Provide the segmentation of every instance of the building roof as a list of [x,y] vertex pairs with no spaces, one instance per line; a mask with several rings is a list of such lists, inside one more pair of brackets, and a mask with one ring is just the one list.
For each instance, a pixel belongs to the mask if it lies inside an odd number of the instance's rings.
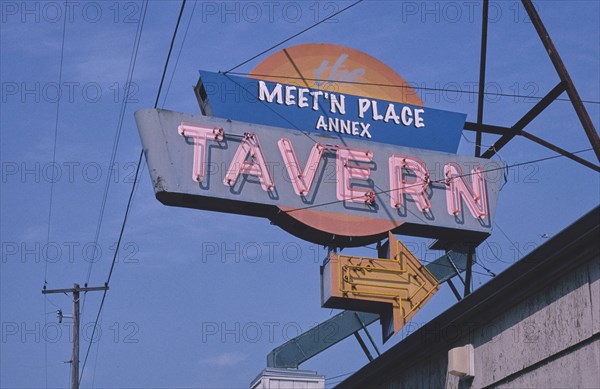
[[[403,371],[415,364],[441,352],[447,351],[450,346],[476,328],[488,322],[496,316],[553,283],[567,272],[578,267],[600,252],[598,241],[600,234],[600,207],[597,207],[569,226],[459,302],[423,326],[377,358],[340,383],[337,387],[367,387],[383,375],[394,371],[398,372]],[[440,334],[453,334],[453,336],[440,336]]]

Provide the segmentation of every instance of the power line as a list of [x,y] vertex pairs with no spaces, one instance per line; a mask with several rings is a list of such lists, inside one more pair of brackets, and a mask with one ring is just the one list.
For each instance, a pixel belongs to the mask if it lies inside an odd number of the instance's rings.
[[[336,84],[336,83],[353,85],[368,86],[372,86],[388,88],[411,89],[415,90],[432,91],[451,92],[465,94],[478,95],[478,91],[475,91],[459,89],[435,88],[431,87],[422,87],[409,85],[400,85],[380,83],[374,83],[342,80],[330,81],[324,81],[320,79],[312,78],[305,78],[292,76],[249,73],[239,72],[231,72],[229,71],[224,74],[270,78],[275,78],[310,81],[321,82],[325,82],[328,84]],[[483,92],[484,95],[493,96],[541,100],[545,97],[529,95],[510,94],[497,92]],[[596,104],[600,104],[600,101],[588,100],[578,100],[583,103]],[[571,102],[572,100],[567,98],[557,98],[554,100]]]
[[[143,151],[139,156],[134,180],[126,209],[117,244],[112,262],[106,283],[107,286],[111,279],[121,241],[123,236],[126,223],[134,198],[134,194],[137,189],[138,176],[143,156]],[[131,78],[133,74],[133,69],[131,69],[131,74],[128,80],[127,86],[119,120],[118,130],[112,152],[111,157],[111,162],[109,165],[109,172],[111,171],[118,147],[125,109],[127,103]],[[165,65],[154,107],[157,107],[161,91],[165,77],[175,38],[183,12],[186,0],[183,0],[181,9]],[[231,71],[258,57],[268,51],[286,42],[346,10],[363,1],[364,0],[360,0],[310,27],[291,37],[250,59],[231,69]],[[194,11],[193,10],[184,35],[182,46],[178,54],[174,70],[168,85],[166,94],[163,102],[163,106],[167,98],[172,80],[176,70],[179,59],[187,33]],[[96,234],[96,242],[97,242],[108,191],[108,187],[110,184],[110,173],[109,173],[102,206],[100,219]],[[54,148],[53,163],[55,162],[59,108],[60,102],[60,96],[57,107],[54,142]],[[94,327],[95,332],[97,323],[102,311],[106,295],[106,290],[103,295],[102,299]],[[48,241],[50,234],[50,220],[52,208],[52,199],[53,187],[51,184],[50,203],[50,210],[48,220]],[[63,58],[65,31],[63,25],[63,46],[61,50],[61,71],[59,81],[60,86],[62,76]],[[539,98],[534,96],[504,95],[505,94],[484,93],[490,95],[495,95],[511,97],[516,97]],[[90,339],[90,345],[87,351],[81,374],[82,378],[92,341]],[[135,49],[135,57],[132,56],[133,60],[133,68],[135,68],[135,61],[137,58],[137,52],[139,44],[139,39]],[[442,90],[444,89],[422,88],[413,88],[416,89]],[[90,277],[92,262],[87,277],[88,283]],[[585,102],[599,104],[600,102],[588,101],[582,101]],[[46,260],[45,279],[46,282],[47,264]],[[46,387],[47,385],[47,367],[46,369]],[[526,163],[509,166],[515,167]],[[531,161],[527,163],[533,163],[541,161]],[[91,339],[94,339],[94,333],[92,333]],[[343,376],[344,375],[333,377],[331,379]],[[195,10],[196,2],[193,6]],[[147,9],[147,0],[145,3]],[[144,8],[144,17],[146,10]],[[579,152],[588,151],[588,150],[579,151]],[[560,157],[559,155],[552,158]],[[142,21],[142,29],[143,27],[143,19]],[[490,273],[489,269],[485,268]],[[464,93],[470,93],[465,91]]]
[[[143,158],[143,151],[139,157],[135,177],[126,210],[113,260],[111,266],[106,284],[108,285],[112,276],[116,260],[115,261],[121,241],[134,194],[142,158]],[[177,22],[167,58],[166,60],[155,103],[153,108],[157,108],[161,90],[164,82],[169,61],[172,51],[174,42],[186,1],[183,0],[181,10]],[[350,6],[304,30],[255,56],[224,73],[227,73],[245,64],[263,54],[305,32],[332,17],[363,1],[361,0]],[[106,291],[103,296],[97,318],[94,327],[95,330],[105,299]],[[178,60],[181,53],[181,50],[178,55]],[[169,89],[172,80],[169,83]],[[87,353],[86,357],[85,361],[87,361]],[[83,376],[83,368],[81,373]],[[533,163],[533,161],[528,163]]]
[[160,95],[166,74],[171,54],[173,49],[174,43],[179,26],[182,16],[186,2],[186,0],[183,0],[179,15],[177,21],[168,52],[167,58],[165,62],[161,79],[156,98],[154,106],[155,110],[158,106],[158,104]]
[[[261,103],[275,114],[284,120],[315,143],[319,143],[314,139],[305,131],[301,129],[284,116],[277,112],[264,101],[260,101]],[[507,170],[512,167],[516,167],[528,164],[556,158],[564,156],[565,155],[558,155],[556,156],[549,157],[513,165],[506,164],[503,168],[490,169],[482,172],[502,170]],[[325,205],[334,204],[346,200],[337,200],[326,203],[308,206],[290,210],[282,211],[288,213],[305,209],[314,208]],[[223,75],[228,78],[228,79],[247,92],[250,92],[245,86],[237,82],[226,74]],[[374,194],[382,194],[392,192],[392,190],[384,191],[377,187],[380,191]],[[577,151],[570,154],[575,154],[592,150],[591,148]],[[303,81],[311,80],[305,78],[301,75],[300,77],[291,77]],[[468,174],[464,174],[456,177],[464,177],[472,175],[472,173]],[[462,135],[468,142],[472,143],[463,133]],[[497,151],[497,153],[500,159],[504,164],[505,162]],[[446,180],[439,180],[436,182],[443,182]],[[291,64],[298,70],[294,63]],[[270,77],[265,75],[256,75],[259,76],[263,76]],[[417,186],[420,184],[416,184],[412,186]],[[504,183],[503,185],[500,189],[504,188]],[[494,149],[494,146],[490,147]],[[321,110],[323,110],[321,106]]]
[[[111,179],[112,168],[118,147],[127,104],[129,97],[129,89],[133,76],[142,34],[145,22],[145,18],[148,5],[147,0],[142,3],[142,10],[134,40],[134,45],[131,56],[129,66],[125,91],[119,115],[117,130],[109,164],[109,172],[104,190],[100,213],[96,230],[94,247],[96,247],[102,222]],[[93,334],[86,355],[80,376],[80,381],[83,376],[83,372],[85,368],[92,341],[96,328],[98,318],[100,315],[107,291],[104,290],[101,303],[93,330]],[[88,269],[86,284],[88,283],[91,275],[93,260]],[[115,249],[111,271],[114,264],[117,254]],[[83,305],[84,310],[87,294],[84,294]],[[137,182],[137,170],[133,185]],[[129,204],[125,214],[128,213]],[[105,285],[109,285],[107,280]]]
[[355,6],[364,0],[359,0],[350,5],[332,14],[320,21],[291,36],[283,40],[276,44],[244,61],[239,64],[224,72],[225,74],[229,73],[238,68],[259,57],[273,49],[293,39],[317,26],[334,17]]
[[[96,351],[94,361],[94,368],[92,378],[91,388],[94,388],[95,384],[95,377],[97,366],[98,358],[99,354],[99,350],[100,344],[102,342],[97,342],[96,349]],[[100,323],[102,323],[102,319],[100,319]]]
[[[482,267],[491,277],[494,277],[498,274],[496,274],[488,268],[482,264],[481,265],[480,261],[476,261],[475,263]],[[487,239],[486,242],[487,244]],[[489,247],[489,242],[488,245]]]
[[[481,275],[494,277],[496,274],[492,272],[488,269],[484,267],[484,269],[489,272],[487,274],[485,273],[479,272],[472,270],[472,272]],[[453,265],[449,265],[442,263],[437,262],[436,265],[437,265],[454,269]],[[434,261],[422,259],[418,259],[422,262],[430,264],[436,262]],[[375,248],[367,246],[364,246],[360,248],[364,248],[377,251],[377,248]],[[334,378],[336,377],[332,377],[332,379]],[[357,257],[359,256],[354,256]]]
[[[275,78],[279,78],[301,80],[308,86],[307,80],[316,81],[322,81],[318,79],[305,78],[301,73],[299,77],[287,76],[277,76],[260,74],[231,72],[236,68],[265,53],[270,49],[223,73],[227,77],[229,73],[233,75],[250,75],[258,77]],[[341,83],[387,87],[410,88],[423,90],[450,91],[464,93],[475,94],[479,92],[435,88],[416,87],[386,84],[370,83],[365,83],[349,81],[338,81]],[[509,165],[507,163],[505,167],[485,170],[485,172],[500,170],[507,170],[511,168],[561,157],[564,155],[558,155],[556,156],[548,157],[530,161]],[[286,211],[283,211],[287,213],[327,205],[334,204],[346,200],[337,200],[331,202],[313,205]],[[541,97],[535,96],[510,95],[501,93],[488,93],[484,92],[484,94],[491,95],[509,97],[535,98],[542,99]],[[482,264],[479,264],[487,273],[478,272],[471,269],[472,272],[481,275],[493,277],[497,275]],[[301,130],[286,118],[271,109],[276,114],[285,120],[298,130]],[[474,173],[469,173],[454,177],[454,178],[470,176]],[[572,153],[575,154],[592,150],[590,149],[585,149]],[[229,77],[228,78],[242,88],[247,90],[244,86],[239,84]],[[375,194],[389,193],[393,190],[381,191]],[[302,133],[306,135],[315,143],[317,142],[309,136],[303,130]],[[297,72],[300,73],[298,69],[288,56]],[[431,181],[441,183],[447,180],[443,180]],[[593,101],[582,101],[590,103],[600,103]],[[463,136],[468,142],[472,143],[467,137]],[[571,101],[567,99],[558,99],[556,100]],[[508,238],[504,232],[499,228],[506,238]],[[274,48],[280,44],[271,47]],[[420,185],[416,183],[414,186]]]
[[[481,172],[488,172],[500,170],[507,170],[511,168],[558,158],[563,157],[563,154],[524,162],[511,165],[506,164],[504,167],[485,170]],[[282,212],[290,213],[296,211],[318,207],[338,203],[346,200],[336,200],[330,202],[319,204],[288,210]],[[274,113],[299,130],[315,143],[318,143],[304,131],[303,131],[285,117],[272,109],[266,103],[262,102],[266,106],[271,109]],[[470,270],[474,273],[486,276],[494,277],[497,275],[482,264],[479,264],[488,274]],[[239,74],[252,75],[261,77],[280,77],[278,76],[274,76],[245,73],[230,73],[233,74]],[[291,78],[304,81],[311,80],[315,81],[317,79],[307,79],[300,75],[300,77],[281,77],[284,78]],[[226,75],[230,80],[240,87],[247,91],[245,87]],[[589,148],[573,152],[572,154],[576,154],[592,150],[593,149]],[[381,190],[375,194],[391,193],[394,190]],[[454,177],[455,178],[464,177],[473,175],[473,172]],[[433,183],[441,183],[447,181],[444,179],[431,181]],[[367,85],[387,86],[384,84],[375,84],[361,83]],[[421,185],[419,184],[415,184],[404,187],[406,188]],[[357,82],[349,82],[341,81],[345,83],[362,84]],[[506,238],[510,240],[502,230],[498,227]],[[473,143],[466,138],[465,138],[468,142]],[[504,162],[501,157],[499,158]]]
[[50,297],[47,296],[48,302],[52,305],[59,310],[62,310],[62,307],[59,306],[53,302],[52,301],[50,298]]
[[[109,285],[117,258],[118,252],[123,235],[128,215],[131,207],[134,190],[138,179],[139,168],[143,154],[143,152],[140,154],[132,188],[127,205],[123,222],[120,231],[112,262],[105,286]],[[100,315],[101,315],[107,293],[107,289],[105,289],[103,293],[98,312],[94,324],[92,332],[80,374],[80,382],[81,380],[85,369],[89,354],[93,341]]]
[[[456,269],[454,266],[438,262],[436,265],[454,269],[455,271]],[[482,272],[477,272],[479,271],[472,270],[472,272],[480,275],[487,276],[492,276],[491,274],[487,274]],[[422,259],[419,261],[429,264],[435,263],[435,261],[428,260],[424,259]]]
[[[131,207],[140,170],[142,159],[144,154],[142,149],[140,152],[135,173],[134,180],[130,193],[115,250],[105,286],[109,285],[114,269],[120,246]],[[154,108],[157,108],[168,65],[184,9],[187,0],[183,0],[171,41],[167,57],[165,63],[154,106]],[[104,304],[106,298],[107,290],[104,291],[94,324],[92,334],[87,349],[80,375],[80,381],[83,376],[93,341],[97,326]],[[147,8],[147,0],[146,2],[146,10]]]
[[[502,168],[491,169],[483,171],[507,170],[510,168],[532,163],[539,162],[564,156],[563,155],[559,155],[521,163],[513,165],[506,164],[499,154],[500,159],[507,165]],[[281,76],[281,78],[289,78],[297,80],[301,80],[308,86],[307,80],[320,81],[316,79],[306,79],[300,72],[288,54],[288,58],[296,70],[299,73],[299,77]],[[479,272],[471,269],[472,273],[484,276],[495,277],[496,274],[482,264],[476,262],[487,272],[485,273]],[[351,82],[342,81],[342,83],[370,85],[399,87],[408,88],[411,86],[398,86],[382,84]],[[302,208],[289,210],[283,212],[289,212],[331,204],[343,201],[345,200],[338,200],[332,202],[304,207]],[[263,102],[261,102],[277,115],[292,125],[296,129],[300,130],[297,126],[282,115],[274,111],[270,106]],[[246,73],[232,73],[230,74],[251,75],[261,77],[280,77],[278,76],[265,75]],[[226,74],[223,74],[238,86],[247,91],[247,89],[242,85],[238,83]],[[304,134],[315,143],[318,143],[305,132],[301,131]],[[376,194],[392,192],[391,190],[385,191],[381,190]],[[586,149],[575,152],[574,154],[591,150],[592,149]],[[474,173],[470,173],[455,177],[455,178],[468,176]],[[472,143],[467,137],[462,134],[466,141]],[[432,181],[435,182],[446,182],[445,178],[444,180]],[[444,89],[427,88],[428,89],[442,90]],[[507,239],[508,239],[505,233],[501,230]],[[513,97],[517,97],[519,95],[513,95]],[[420,184],[416,184],[411,186],[416,186]],[[499,96],[503,94],[495,94]],[[473,279],[471,279],[471,283],[473,283]],[[427,89],[425,88],[418,88],[421,89]]]
[[[70,383],[71,377],[71,373],[70,369],[67,369],[68,374],[67,379],[67,385],[66,383],[65,388],[68,388]],[[63,364],[65,364],[68,362],[63,362]]]
[[[55,166],[56,162],[56,156],[57,142],[60,107],[61,97],[61,93],[59,93],[57,103],[55,119],[54,141],[53,146],[53,152],[52,165]],[[58,86],[62,85],[62,80],[64,57],[64,47],[66,31],[66,18],[65,17],[63,23],[62,38],[61,49],[60,62],[59,79]],[[49,209],[48,217],[47,234],[47,243],[50,239],[51,221],[53,199],[53,195],[54,181],[56,180],[51,180],[50,190]],[[47,283],[46,276],[47,278],[47,266],[48,262],[46,259],[45,263],[44,278],[44,282]]]
[[[300,132],[314,143],[318,143],[318,141],[312,138],[309,133],[303,130],[285,116],[278,112],[269,104],[262,100],[258,100],[259,102],[277,116],[288,123],[294,128]],[[250,92],[246,87],[227,75],[228,74],[224,74],[224,76],[241,88],[247,92]]]
[[[530,164],[535,163],[541,162],[558,158],[564,157],[564,155],[557,155],[553,156],[517,163],[512,165],[508,165],[503,167],[489,169],[480,171],[480,173],[490,172],[512,168]],[[319,204],[315,204],[304,207],[297,208],[285,211],[281,211],[287,213],[309,209],[338,203],[346,201],[361,198],[359,197],[342,200],[335,200]],[[400,190],[400,188],[396,189],[393,189],[376,192],[373,194],[383,194],[390,193],[397,190]],[[572,152],[571,154],[577,154],[593,150],[589,148]],[[452,178],[458,178],[470,176],[475,173],[464,173],[466,174],[457,175]],[[430,181],[430,183],[445,183],[447,179],[440,179],[436,180]],[[416,187],[422,185],[421,183],[405,186],[404,188]]]
[[[487,240],[485,242],[490,251],[490,252],[495,259],[500,262],[503,262],[496,254],[491,246]],[[490,271],[487,269],[486,269],[486,270]]]
[[[500,231],[504,236],[512,245],[516,250],[520,257],[523,257],[523,255],[516,244],[512,241],[504,231],[498,224],[497,222],[494,222],[494,224]],[[590,150],[592,149],[587,149]]]
[[326,378],[325,380],[327,381],[342,377],[349,375],[354,373],[355,371],[351,372],[349,372],[335,376]]
[[[347,378],[341,378],[347,376],[348,376],[357,372],[355,371],[351,372],[342,374],[329,378],[325,378],[325,382],[327,382],[327,385],[336,385],[345,380]],[[337,378],[337,380],[335,381],[331,381],[335,379]]]
[[179,49],[177,57],[174,66],[165,94],[162,105],[164,107],[169,94],[170,88],[179,63],[180,56],[184,47],[189,28],[194,15],[197,3],[197,0],[195,0],[184,34],[181,45]]
[[[115,161],[118,148],[126,110],[129,97],[129,93],[136,64],[138,52],[145,20],[145,15],[147,8],[147,4],[145,8],[143,2],[143,7],[142,14],[138,22],[127,75],[123,100],[121,104],[116,131],[108,167],[108,172],[101,203],[94,239],[94,254],[91,258],[95,257],[97,245],[100,233],[111,181],[113,166]],[[89,264],[86,279],[86,284],[88,284],[91,277],[92,269],[95,261],[91,260]],[[84,312],[87,294],[84,294],[82,309],[82,316]]]
[[[56,155],[60,106],[62,93],[59,93],[57,103],[55,119],[52,165],[54,167],[56,164]],[[59,73],[59,82],[58,80],[59,89],[62,84],[62,80],[64,57],[64,51],[66,31],[66,16],[63,20],[61,47]],[[50,189],[49,204],[47,228],[47,245],[50,241],[51,223],[54,186],[54,178],[50,183]],[[45,385],[48,389],[48,348],[46,340],[44,344],[45,372]],[[47,285],[48,260],[44,257],[44,289]],[[46,312],[48,299],[46,295],[44,297],[44,312]],[[47,325],[47,318],[44,314],[45,321],[45,325]],[[65,2],[65,9],[67,5],[67,2]]]
[[[547,157],[515,164],[513,165],[509,165],[499,168],[490,169],[482,171],[482,173],[500,170],[507,170],[515,167],[562,157],[565,155],[554,155],[556,156]],[[304,207],[283,211],[282,212],[288,213],[334,204],[348,200],[334,200],[329,202],[320,204],[315,204]],[[267,104],[261,101],[264,105],[277,115],[283,119],[315,143],[318,143],[310,135],[301,129],[284,116],[276,112]],[[226,74],[224,75],[237,85],[247,91],[246,87],[238,83]],[[392,192],[394,190],[380,190],[374,194],[383,194]],[[573,152],[572,154],[576,154],[592,150],[591,148],[586,149]],[[471,176],[474,173],[467,173],[455,177],[455,178]],[[433,183],[441,183],[447,181],[444,179],[431,181]],[[407,188],[420,185],[421,184],[415,184],[404,187]],[[307,81],[302,77],[297,77],[297,79]]]

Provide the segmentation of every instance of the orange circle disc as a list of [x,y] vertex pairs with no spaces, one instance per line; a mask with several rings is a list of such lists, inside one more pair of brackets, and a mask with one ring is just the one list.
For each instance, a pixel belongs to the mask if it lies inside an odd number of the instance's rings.
[[[274,53],[258,64],[247,77],[329,91],[336,93],[346,94],[420,106],[424,105],[420,98],[406,80],[385,64],[372,56],[352,48],[332,44],[310,43],[293,46]],[[336,242],[344,241],[347,246],[361,245],[401,225],[402,221],[376,219],[372,218],[319,211],[318,208],[292,210],[280,207],[283,216],[274,217],[273,221],[288,232],[301,236],[307,236],[310,230],[318,237],[322,232],[331,233]]]

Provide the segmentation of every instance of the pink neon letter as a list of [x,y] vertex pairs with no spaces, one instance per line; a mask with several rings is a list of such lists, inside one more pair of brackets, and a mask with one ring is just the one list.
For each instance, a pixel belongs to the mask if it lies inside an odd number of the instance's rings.
[[462,171],[459,165],[455,163],[450,163],[445,166],[444,171],[447,186],[446,190],[447,208],[449,215],[455,215],[461,211],[462,207],[462,199],[464,200],[472,216],[476,218],[482,218],[488,215],[487,193],[484,175],[482,170],[479,166],[471,171],[473,185],[470,185],[464,176]]
[[339,147],[337,154],[336,172],[337,174],[337,196],[338,200],[372,204],[374,200],[374,193],[368,190],[356,189],[351,188],[351,179],[367,180],[370,175],[370,168],[362,166],[350,165],[349,162],[351,160],[364,163],[371,162],[373,155],[370,150],[358,149],[352,149],[343,147]]
[[[415,202],[418,209],[422,212],[426,212],[431,206],[425,192],[429,184],[429,172],[427,166],[420,160],[413,157],[409,157],[400,155],[392,155],[389,159],[390,185],[391,194],[390,202],[392,207],[401,207],[404,202],[404,194],[410,195]],[[415,180],[410,181],[404,180],[403,169],[409,170],[416,176]]]
[[178,133],[183,136],[193,138],[194,142],[193,172],[192,179],[197,182],[201,182],[205,174],[206,148],[206,143],[207,139],[218,141],[223,141],[223,129],[212,127],[213,128],[199,126],[195,124],[186,123],[182,122],[178,127]]
[[317,169],[325,147],[320,143],[316,143],[313,147],[304,170],[304,171],[301,170],[293,147],[291,141],[286,138],[282,138],[277,142],[293,187],[296,194],[300,196],[306,195],[310,189]]
[[[229,168],[223,182],[226,186],[233,186],[240,174],[244,174],[257,176],[260,182],[262,188],[266,191],[270,191],[274,189],[274,184],[268,169],[264,155],[257,136],[253,133],[246,133],[232,160]],[[250,155],[251,160],[247,160]]]

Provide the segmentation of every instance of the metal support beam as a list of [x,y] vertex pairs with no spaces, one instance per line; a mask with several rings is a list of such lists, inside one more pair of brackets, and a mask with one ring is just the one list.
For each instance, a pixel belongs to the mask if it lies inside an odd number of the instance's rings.
[[460,294],[458,290],[450,278],[448,281],[447,281],[450,288],[457,299],[459,301],[463,300],[462,299],[462,297]]
[[465,246],[459,245],[447,250],[445,254],[440,257],[426,266],[429,271],[437,278],[440,284],[450,279],[455,276],[458,276],[464,284],[464,281],[459,273],[466,269],[468,248]]
[[600,171],[600,166],[594,164],[568,151],[523,130],[518,131],[513,128],[486,124],[479,125],[478,123],[470,122],[465,122],[463,129],[468,131],[472,131],[500,135],[504,135],[513,137],[517,135],[520,135],[554,151],[583,165],[596,171]]
[[594,151],[598,160],[600,161],[600,139],[585,107],[560,56],[543,23],[533,4],[530,0],[522,0],[522,3],[552,62],[562,82],[566,83],[566,91]]
[[511,127],[511,132],[504,135],[491,146],[481,157],[490,159],[494,155],[511,140],[517,135],[546,108],[561,94],[565,91],[566,85],[561,81],[545,96],[520,119],[515,125]]
[[318,354],[342,340],[352,335],[356,332],[362,329],[363,325],[367,326],[379,319],[378,314],[349,311],[342,311],[342,312],[325,321],[274,349],[267,355],[267,367],[290,368],[297,368],[300,364]]
[[[563,92],[566,91],[594,151],[598,160],[600,161],[600,138],[578,93],[567,70],[534,6],[530,0],[522,0],[522,3],[537,33],[540,38],[557,73],[560,79],[560,83],[541,100],[520,120],[511,128],[511,132],[505,134],[481,156],[484,158],[491,158],[515,136],[520,135],[522,130],[552,102]],[[528,134],[528,138],[549,148],[554,147],[563,151],[556,151],[586,166],[596,170],[597,166],[591,164],[583,159],[577,157],[573,159],[573,154],[569,153],[546,142],[542,141],[538,138]],[[482,114],[478,108],[478,125],[481,125],[480,118]],[[476,142],[476,156],[477,152],[479,143]],[[480,131],[477,126],[473,130]],[[483,47],[483,36],[482,34],[482,49]],[[465,130],[467,126],[465,123]]]
[[466,273],[465,277],[464,292],[464,297],[468,296],[471,292],[471,285],[472,273],[473,261],[474,251],[473,247],[469,247],[467,257],[467,261],[465,273]]
[[[267,366],[281,368],[297,368],[302,363],[362,329],[366,331],[378,354],[379,352],[368,332],[366,327],[381,318],[379,314],[359,312],[346,310],[336,315],[274,349],[267,356]],[[427,264],[427,268],[440,284],[449,280],[457,274],[462,279],[460,272],[466,269],[467,248],[459,245],[453,248],[437,259]],[[380,256],[384,257],[387,252],[387,243],[380,246]]]
[[521,131],[521,135],[545,147],[577,162],[598,172],[600,172],[600,166],[594,164],[570,152],[552,144],[536,136],[525,131]]
[[528,125],[545,109],[564,92],[566,87],[565,83],[561,81],[550,91],[513,126],[514,131],[520,132],[523,129]]
[[368,330],[368,329],[362,321],[360,317],[360,316],[357,315],[357,318],[361,323],[363,330],[367,336],[371,344],[374,348],[378,356],[381,355],[381,354],[378,348]]
[[[464,286],[465,285],[465,281],[461,275],[460,272],[459,268],[457,267],[452,258],[453,257],[448,256],[448,259],[450,263],[454,269],[455,273],[458,277]],[[466,268],[466,263],[465,265],[465,270]]]
[[463,129],[465,130],[500,135],[505,135],[514,132],[516,133],[513,135],[518,135],[518,132],[509,127],[497,126],[495,125],[481,124],[470,122],[465,122]]
[[[482,23],[481,49],[480,52],[480,63],[479,80],[478,101],[477,124],[482,126],[483,120],[483,111],[484,101],[485,83],[486,63],[487,41],[488,20],[489,0],[483,0]],[[475,156],[478,157],[481,155],[481,147],[482,133],[478,130],[476,134]]]
[[353,333],[355,334],[354,335],[357,340],[363,351],[366,355],[369,360],[369,361],[373,361],[373,357],[363,340],[358,331]]

